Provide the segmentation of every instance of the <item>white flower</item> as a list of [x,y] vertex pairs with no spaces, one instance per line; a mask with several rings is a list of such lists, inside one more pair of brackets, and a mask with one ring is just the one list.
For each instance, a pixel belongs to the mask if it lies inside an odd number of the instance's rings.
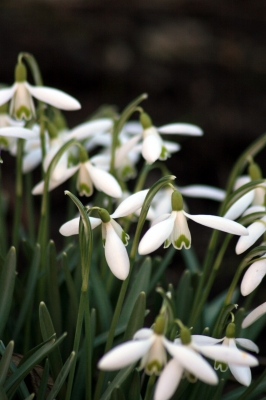
[[241,236],[238,241],[235,250],[238,255],[242,253],[252,246],[264,233],[266,230],[266,216],[250,224],[247,228],[248,234],[248,236]]
[[165,214],[156,219],[150,229],[146,233],[140,242],[138,250],[141,255],[149,254],[154,251],[164,243],[164,248],[169,247],[171,243],[176,249],[180,249],[184,246],[188,250],[191,244],[191,235],[187,223],[186,217],[205,226],[220,230],[229,233],[239,235],[243,235],[247,234],[246,228],[235,222],[222,217],[207,215],[190,215],[183,210],[183,202],[181,194],[177,191],[174,191],[172,195],[172,207],[173,211],[169,214]]
[[[220,369],[223,373],[229,368],[232,374],[238,382],[246,386],[249,386],[251,382],[251,374],[250,367],[257,366],[258,362],[256,358],[237,348],[236,344],[237,344],[249,351],[259,352],[258,346],[251,340],[244,338],[235,338],[235,323],[231,323],[227,326],[226,335],[223,339],[217,339],[206,336],[196,335],[191,335],[196,346],[200,345],[201,353],[208,357],[216,360],[215,369]],[[214,346],[217,344],[222,342],[222,346]],[[214,358],[213,356],[217,350],[217,352]]]
[[252,292],[259,285],[266,273],[266,252],[261,258],[261,259],[256,261],[252,264],[249,267],[245,273],[241,283],[241,295],[246,296]]
[[15,83],[9,88],[0,89],[0,105],[1,105],[7,102],[11,99],[10,108],[10,115],[19,120],[24,119],[28,120],[35,116],[35,109],[32,96],[46,103],[63,110],[76,110],[81,108],[80,104],[76,99],[61,91],[53,88],[38,86],[32,86],[27,81],[27,73],[25,65],[21,62],[17,64],[15,71]]
[[246,316],[242,323],[242,328],[246,328],[253,324],[256,321],[266,313],[266,302],[256,308]]

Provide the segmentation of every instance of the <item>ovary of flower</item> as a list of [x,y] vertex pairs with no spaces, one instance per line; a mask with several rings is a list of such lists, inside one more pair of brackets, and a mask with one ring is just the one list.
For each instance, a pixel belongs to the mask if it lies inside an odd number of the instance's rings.
[[[217,360],[215,369],[221,369],[224,373],[227,369],[227,365],[235,378],[238,382],[248,387],[251,382],[251,374],[250,367],[257,366],[259,361],[253,356],[237,348],[236,344],[237,344],[249,351],[259,352],[258,346],[251,340],[243,338],[225,337],[221,339],[217,339],[206,336],[198,335],[192,335],[192,339],[196,347],[200,347],[200,352],[207,357]],[[222,343],[222,345],[215,346],[219,343]]]
[[11,99],[10,108],[10,115],[19,120],[24,119],[28,120],[35,116],[35,109],[32,96],[46,103],[63,110],[77,110],[81,108],[80,103],[73,97],[59,90],[53,88],[38,86],[32,86],[27,81],[27,73],[25,65],[21,62],[17,64],[15,71],[15,83],[9,88],[0,89],[0,105],[4,104]]
[[241,283],[241,295],[246,296],[256,289],[258,285],[259,285],[266,273],[266,252],[261,258],[261,259],[256,261],[252,264],[249,267],[245,273]]
[[235,252],[236,250],[236,254],[240,254],[247,250],[249,248],[263,235],[266,230],[266,216],[262,218],[252,223],[252,224],[247,227],[248,235],[249,236],[241,236],[238,241],[236,247]]
[[168,247],[171,243],[176,249],[180,249],[184,246],[188,250],[191,245],[191,235],[187,223],[186,217],[200,224],[229,233],[239,235],[243,235],[247,234],[246,228],[236,222],[221,217],[208,215],[191,215],[182,210],[177,211],[172,211],[171,214],[165,214],[155,220],[153,225],[146,233],[140,242],[138,250],[140,254],[144,255],[152,252],[159,248],[164,243],[164,247]]

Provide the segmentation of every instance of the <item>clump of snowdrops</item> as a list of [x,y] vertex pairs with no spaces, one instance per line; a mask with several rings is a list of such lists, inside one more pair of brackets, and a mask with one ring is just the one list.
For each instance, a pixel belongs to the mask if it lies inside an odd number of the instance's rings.
[[[158,128],[144,109],[147,95],[142,93],[119,113],[109,107],[102,108],[90,118],[69,130],[63,111],[78,110],[81,106],[77,99],[59,90],[44,86],[38,64],[32,55],[20,52],[15,69],[15,84],[0,88],[1,177],[11,172],[5,169],[5,151],[13,155],[15,175],[14,189],[15,203],[12,226],[7,223],[8,200],[11,195],[1,183],[0,197],[0,399],[9,399],[113,400],[224,399],[258,399],[266,389],[264,369],[252,381],[251,368],[258,365],[258,347],[254,342],[263,328],[266,302],[251,312],[250,302],[266,271],[266,247],[262,238],[266,230],[265,181],[255,157],[266,146],[266,135],[261,136],[240,156],[233,167],[225,190],[199,184],[185,187],[178,186],[178,171],[169,171],[167,159],[179,151],[178,135],[202,136],[202,129],[189,123],[169,123]],[[235,272],[231,284],[210,301],[209,296],[217,274],[225,268],[223,260],[230,241],[235,241],[238,264],[230,266]],[[204,260],[199,263],[191,245],[192,239],[188,224],[190,220],[213,230]],[[217,215],[190,214],[183,196],[208,198],[218,202]],[[166,284],[165,275],[177,251],[182,252],[187,267],[177,275],[181,279]],[[70,188],[61,194],[69,196],[67,210],[54,210],[52,190],[67,181]],[[65,212],[65,223],[55,228],[60,232],[53,242],[51,235],[54,214]],[[38,215],[34,215],[36,195],[42,200]],[[34,182],[32,171],[39,168],[41,181]],[[155,181],[154,168],[160,171],[160,179]],[[164,134],[173,136],[173,141],[164,140]],[[63,237],[58,248],[56,242],[61,233]],[[27,83],[28,73],[35,84]]]

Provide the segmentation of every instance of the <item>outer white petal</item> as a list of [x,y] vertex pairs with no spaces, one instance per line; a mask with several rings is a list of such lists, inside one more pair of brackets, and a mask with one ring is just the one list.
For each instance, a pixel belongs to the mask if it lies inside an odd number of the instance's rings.
[[11,137],[13,137],[25,139],[35,139],[39,137],[39,136],[38,132],[21,127],[5,127],[0,129],[0,136]]
[[236,190],[242,186],[250,182],[251,180],[250,176],[248,175],[242,175],[244,176],[240,176],[236,179],[234,187],[234,190]]
[[163,244],[165,240],[169,237],[173,229],[174,225],[175,217],[176,219],[175,213],[172,213],[169,218],[151,227],[146,233],[142,239],[139,244],[138,250],[139,254],[143,255],[148,254],[154,251]]
[[[151,164],[158,159],[159,159],[161,153],[162,147],[162,140],[156,131],[154,127],[152,127],[147,129],[143,132],[144,137],[142,145],[142,154],[144,158],[147,162],[149,164]],[[147,131],[153,132],[151,133],[147,133]]]
[[101,118],[103,119],[99,119],[90,121],[83,123],[72,129],[70,133],[67,136],[67,140],[74,138],[78,140],[82,140],[87,138],[93,135],[98,135],[100,131],[101,132],[104,132],[111,129],[113,125],[113,121],[111,119],[107,118]]
[[236,219],[243,214],[243,213],[247,208],[252,201],[254,196],[254,192],[253,190],[247,193],[236,201],[227,211],[224,216],[226,218],[234,220]]
[[201,128],[195,125],[186,123],[174,123],[172,124],[168,124],[157,128],[158,132],[162,133],[163,134],[180,134],[184,135],[201,136],[203,135],[203,132]]
[[220,201],[222,201],[225,197],[225,191],[221,189],[205,185],[189,185],[191,186],[181,187],[177,187],[177,190],[182,194],[189,197],[204,198]]
[[262,236],[266,229],[266,217],[263,217],[262,219],[253,223],[247,228],[249,236],[241,236],[238,241],[236,247],[236,254],[241,254],[254,244],[260,236]]
[[85,164],[88,171],[95,187],[99,190],[102,191],[108,195],[115,198],[119,198],[122,197],[122,191],[120,186],[116,180],[112,175],[105,171],[93,166],[88,160]]
[[154,334],[153,330],[148,328],[142,328],[135,333],[133,337],[134,340],[142,340],[147,339],[153,336]]
[[23,173],[26,173],[33,170],[36,166],[40,164],[42,159],[42,152],[40,148],[38,148],[36,149],[31,151],[23,157],[23,161],[22,166]]
[[[266,259],[262,259],[255,262],[247,269],[241,283],[241,293],[244,297],[245,296],[249,294],[259,285],[266,273]],[[265,254],[264,257],[266,256]]]
[[117,168],[122,165],[124,161],[128,154],[138,142],[141,138],[142,135],[141,134],[133,137],[120,147],[116,150],[115,157],[115,167]]
[[6,103],[10,100],[14,93],[16,89],[16,84],[15,84],[8,88],[6,88],[0,89],[0,105],[2,105]]
[[191,215],[183,211],[186,217],[196,222],[205,226],[225,232],[238,235],[248,235],[248,232],[246,228],[240,224],[236,222],[222,217],[209,215]]
[[[192,341],[192,345],[193,347],[195,343],[196,346],[210,345],[214,345],[223,341],[223,337],[222,339],[218,339],[211,337],[203,335],[192,335],[191,337]],[[196,348],[200,348],[202,347],[198,347]]]
[[112,350],[102,357],[98,364],[98,368],[103,370],[107,370],[111,371],[123,368],[126,366],[135,362],[143,356],[149,349],[153,342],[152,338],[147,340],[130,341],[120,345],[116,347]]
[[254,366],[258,365],[258,360],[253,356],[247,353],[236,348],[232,348],[228,346],[224,345],[212,345],[210,346],[201,346],[199,351],[205,356],[209,358],[217,360],[222,362],[229,363],[237,365],[250,366]]
[[242,328],[246,328],[251,325],[256,321],[262,316],[266,313],[266,302],[259,306],[247,315],[247,317],[243,320],[242,324]]
[[112,226],[110,222],[105,224],[106,230],[105,254],[105,256],[108,265],[112,272],[118,279],[125,280],[128,276],[130,265],[129,258],[125,247],[122,241],[118,236]]
[[168,351],[183,367],[185,369],[197,377],[204,382],[214,385],[218,383],[218,378],[216,374],[213,369],[207,361],[196,352],[187,346],[183,345],[176,345],[169,342],[165,340],[165,345]]
[[24,83],[31,94],[33,96],[39,100],[51,105],[57,108],[64,110],[77,110],[81,108],[80,102],[73,97],[60,90],[48,87],[37,86],[33,86],[27,83]]
[[[67,222],[60,227],[59,231],[62,235],[67,236],[69,236],[80,233],[79,232],[79,223],[80,217],[77,217]],[[101,220],[99,218],[89,217],[91,225],[92,230],[93,229],[101,224]]]
[[140,191],[128,197],[120,203],[116,210],[114,212],[111,216],[113,218],[118,218],[126,216],[131,214],[138,210],[138,209],[142,207],[144,201],[149,189],[145,189],[145,190]]
[[243,216],[249,215],[253,213],[260,212],[265,212],[266,210],[265,206],[261,206],[257,205],[256,206],[252,206],[247,209],[243,214]]
[[259,349],[258,347],[252,340],[244,338],[236,338],[235,340],[238,345],[239,343],[239,345],[247,350],[257,352],[255,353],[259,353]]
[[[49,187],[49,191],[50,191],[57,187],[68,179],[78,170],[79,166],[73,166],[75,167],[68,168],[65,172],[65,173],[61,178],[60,180],[50,180]],[[44,181],[42,181],[34,187],[32,191],[32,194],[35,195],[39,195],[43,193],[44,187]]]
[[167,150],[169,153],[173,153],[179,151],[181,148],[181,146],[177,143],[169,141],[165,141],[164,139],[164,145]]
[[237,381],[241,384],[245,386],[249,386],[252,380],[251,371],[249,367],[240,366],[232,365],[234,364],[229,364],[228,366],[232,374]]
[[176,359],[171,359],[167,364],[160,375],[156,385],[154,396],[154,400],[167,400],[171,398],[179,384],[182,377],[183,372],[183,368]]

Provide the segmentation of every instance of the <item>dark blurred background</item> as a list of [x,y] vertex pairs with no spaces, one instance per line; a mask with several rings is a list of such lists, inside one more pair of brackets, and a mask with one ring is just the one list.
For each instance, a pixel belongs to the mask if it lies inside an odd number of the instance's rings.
[[[266,0],[225,0],[221,1],[205,0],[136,0],[126,1],[82,0],[48,1],[32,0],[2,0],[0,8],[0,81],[9,84],[13,83],[13,72],[17,54],[21,51],[31,52],[36,58],[42,71],[45,85],[58,88],[71,94],[80,100],[82,107],[80,111],[66,113],[70,128],[80,123],[103,104],[116,104],[120,110],[135,97],[144,92],[149,93],[149,99],[142,104],[157,126],[172,122],[189,122],[201,126],[205,133],[203,138],[177,138],[182,145],[182,151],[173,156],[169,165],[173,167],[179,184],[205,183],[224,188],[230,170],[235,160],[249,143],[264,132],[266,125],[265,111],[266,101]],[[201,234],[202,228],[191,222],[193,237],[198,231],[198,237],[193,241],[202,257],[211,230],[203,228],[207,238]],[[189,202],[191,213],[217,213],[216,203],[199,201]],[[55,232],[64,220],[59,212]],[[58,205],[60,209],[63,188],[59,188]],[[262,167],[266,173],[264,157],[260,156]]]

